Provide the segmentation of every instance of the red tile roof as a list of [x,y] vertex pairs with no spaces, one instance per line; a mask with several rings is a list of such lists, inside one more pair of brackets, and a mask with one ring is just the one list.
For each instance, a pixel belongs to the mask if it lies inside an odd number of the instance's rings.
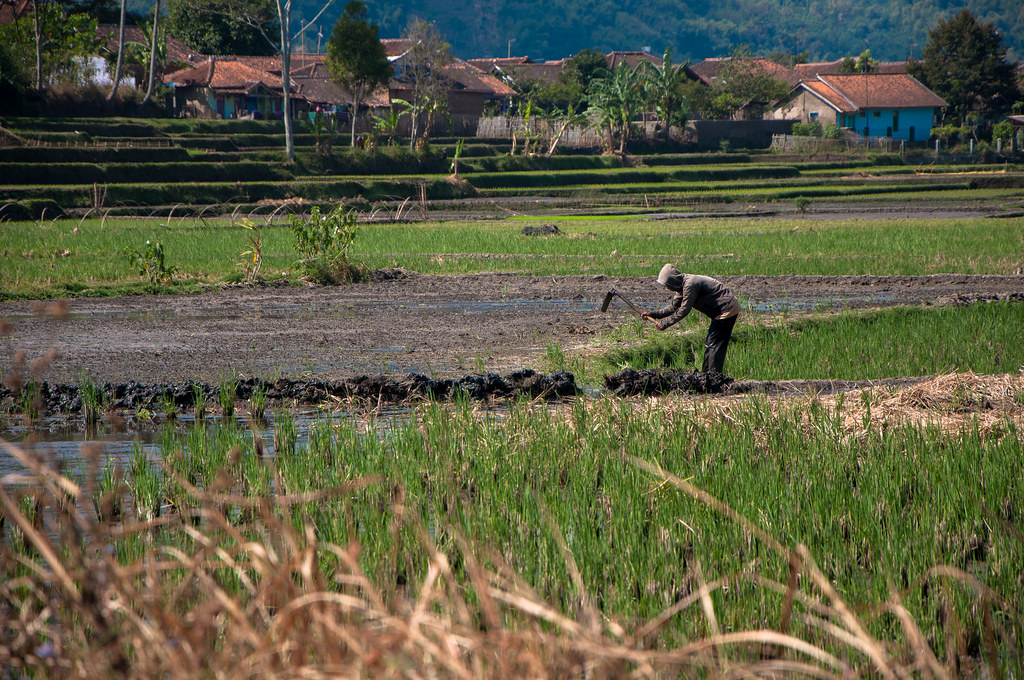
[[169,74],[164,77],[164,83],[173,83],[178,86],[200,85],[228,94],[243,94],[251,92],[260,85],[270,90],[279,92],[283,90],[280,78],[268,72],[253,67],[235,58],[211,57],[205,61],[193,66]]
[[870,108],[944,108],[948,103],[910,75],[903,73],[870,73],[865,74],[820,75],[814,80],[801,81],[799,85],[814,93],[839,111],[848,113]]
[[[831,62],[813,62],[794,65],[793,70],[801,79],[809,79],[819,75],[836,75],[841,74],[841,69],[844,59],[839,59]],[[890,61],[888,62],[877,62],[875,73],[907,73],[906,61]]]
[[[800,80],[800,76],[792,69],[765,58],[757,57],[750,60],[753,67],[765,74],[770,75],[790,85],[794,85]],[[718,77],[719,72],[733,57],[723,57],[721,58],[709,58],[690,67],[689,71],[706,85],[711,85]]]

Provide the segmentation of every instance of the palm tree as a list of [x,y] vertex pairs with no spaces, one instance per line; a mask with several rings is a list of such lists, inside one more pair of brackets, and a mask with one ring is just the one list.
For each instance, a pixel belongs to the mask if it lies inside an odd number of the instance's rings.
[[644,71],[648,87],[655,102],[656,109],[664,124],[664,142],[668,142],[670,138],[670,128],[675,117],[681,112],[685,114],[685,100],[680,93],[680,88],[687,80],[686,70],[690,64],[689,60],[673,67],[671,60],[671,53],[670,48],[665,48],[663,60],[660,68],[652,63],[647,61],[641,62],[640,66]]

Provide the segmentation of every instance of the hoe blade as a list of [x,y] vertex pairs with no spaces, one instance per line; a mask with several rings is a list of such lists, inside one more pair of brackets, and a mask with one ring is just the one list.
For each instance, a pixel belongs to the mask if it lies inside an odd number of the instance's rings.
[[601,312],[606,312],[613,298],[616,294],[616,290],[610,290],[606,295],[601,306]]

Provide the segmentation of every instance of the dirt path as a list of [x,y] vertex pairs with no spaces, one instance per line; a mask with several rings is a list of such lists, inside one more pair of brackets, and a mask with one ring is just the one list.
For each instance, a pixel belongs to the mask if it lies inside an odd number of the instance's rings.
[[[0,302],[0,319],[7,320],[9,333],[0,340],[0,371],[9,376],[21,353],[27,363],[45,356],[52,347],[59,355],[41,374],[49,382],[76,382],[83,370],[99,381],[158,383],[197,379],[211,382],[228,373],[268,378],[309,376],[342,380],[362,373],[400,375],[412,371],[450,378],[484,370],[501,372],[525,368],[549,369],[542,360],[547,347],[554,344],[568,351],[591,345],[598,334],[630,319],[627,307],[616,302],[607,314],[598,311],[603,296],[613,286],[642,306],[662,305],[667,297],[651,278],[573,277],[536,277],[489,273],[461,276],[412,276],[362,285],[339,287],[232,287],[189,296],[148,296],[74,300],[57,304],[56,315],[41,312],[43,305],[27,302]],[[1024,276],[937,275],[918,277],[741,276],[723,279],[754,309],[770,311],[781,308],[799,311],[825,302],[836,308],[885,306],[1020,297],[1024,292]]]

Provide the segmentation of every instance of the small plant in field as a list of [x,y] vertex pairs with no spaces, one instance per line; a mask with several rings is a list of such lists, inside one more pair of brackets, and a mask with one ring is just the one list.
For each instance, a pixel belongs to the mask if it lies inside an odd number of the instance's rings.
[[563,349],[558,345],[550,342],[545,349],[545,357],[555,370],[564,370],[566,364],[566,360]]
[[803,196],[799,196],[794,199],[794,204],[800,213],[806,213],[807,209],[811,202],[810,198]]
[[153,285],[169,282],[177,270],[176,266],[166,266],[166,258],[163,246],[160,242],[153,242],[147,239],[145,248],[141,251],[130,246],[125,246],[125,254],[131,265],[137,269],[140,276],[146,277]]
[[95,426],[99,421],[104,408],[103,407],[104,395],[102,390],[92,379],[87,372],[83,371],[80,380],[80,394],[85,422],[86,426]]
[[360,281],[366,276],[365,268],[349,261],[349,253],[356,237],[358,212],[340,204],[327,214],[321,213],[319,206],[314,207],[308,217],[296,215],[291,216],[291,229],[296,238],[296,246],[301,258],[299,262],[311,279],[319,283],[332,284]]
[[463,139],[459,139],[456,145],[453,159],[450,166],[450,172],[453,177],[458,177],[459,171],[459,164],[463,151],[463,145],[464,141]]
[[477,373],[484,373],[486,368],[486,363],[483,357],[477,356],[475,359],[475,369]]
[[259,229],[252,221],[244,217],[241,221],[243,227],[249,231],[249,235],[247,241],[249,248],[241,253],[242,261],[238,263],[243,269],[246,282],[252,284],[259,280],[259,276],[262,265],[262,250],[263,242],[262,233]]
[[236,387],[236,380],[227,376],[223,376],[219,382],[219,399],[224,419],[232,417],[234,413],[234,406]]
[[205,392],[200,384],[196,383],[193,386],[193,404],[196,424],[201,424],[204,419],[207,405],[207,398]]
[[257,420],[261,419],[265,416],[267,401],[267,394],[262,382],[256,384],[251,393],[249,400],[249,407],[252,418]]
[[167,393],[164,393],[159,400],[160,406],[166,420],[171,421],[175,420],[177,416],[177,407],[174,397]]

